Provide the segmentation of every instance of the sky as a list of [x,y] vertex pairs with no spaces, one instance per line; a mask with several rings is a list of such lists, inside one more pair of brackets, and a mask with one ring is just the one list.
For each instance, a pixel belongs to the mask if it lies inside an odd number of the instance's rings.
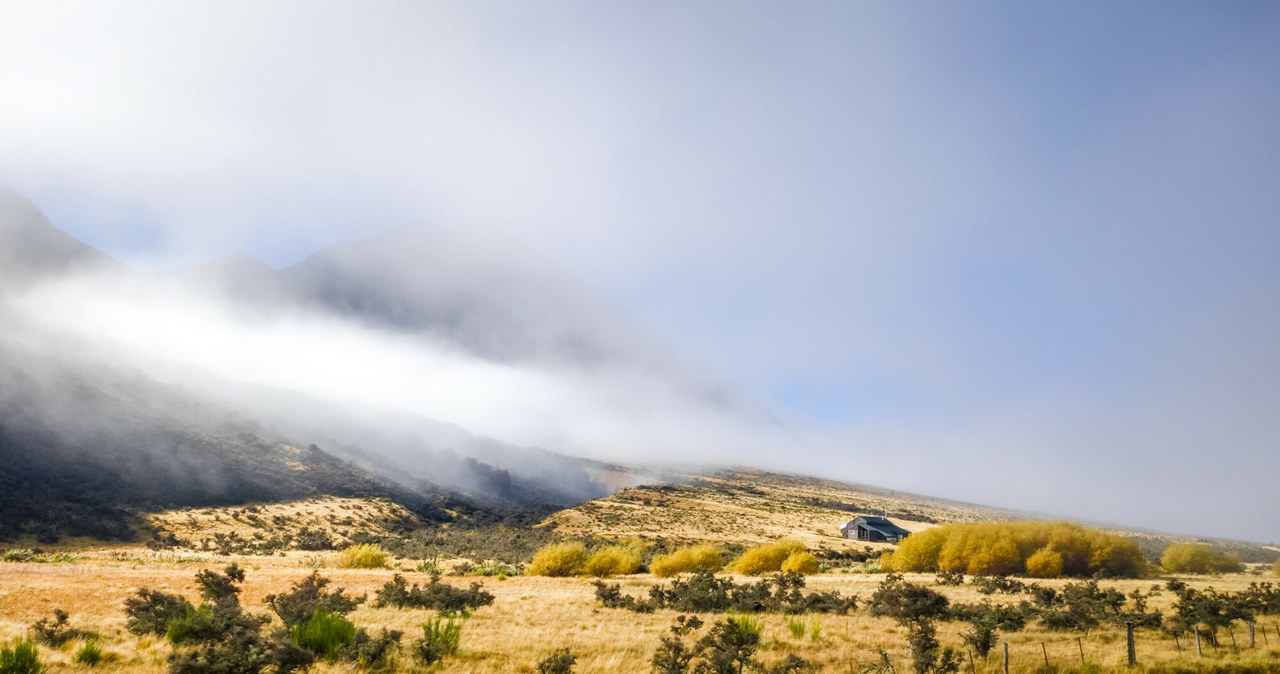
[[143,270],[185,267],[241,250],[282,269],[320,248],[417,223],[507,240],[546,255],[606,294],[686,355],[744,387],[789,427],[804,447],[776,467],[970,501],[1177,531],[1280,542],[1275,486],[1280,468],[1280,6],[1265,2],[819,3],[27,2],[0,0],[0,182],[30,197],[58,227]]

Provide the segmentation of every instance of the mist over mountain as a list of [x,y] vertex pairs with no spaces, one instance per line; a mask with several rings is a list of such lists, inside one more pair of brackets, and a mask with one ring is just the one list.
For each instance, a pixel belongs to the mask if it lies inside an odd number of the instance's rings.
[[391,495],[432,515],[445,495],[491,504],[576,504],[653,475],[611,464],[695,458],[689,451],[736,443],[745,448],[781,431],[768,412],[734,387],[682,360],[614,305],[556,267],[499,245],[483,246],[422,228],[409,228],[321,251],[283,272],[239,254],[197,268],[170,272],[136,272],[54,227],[28,200],[0,190],[0,230],[5,334],[0,347],[0,438],[6,511],[16,514],[4,534],[123,533],[123,513],[136,509],[293,498],[321,493]]

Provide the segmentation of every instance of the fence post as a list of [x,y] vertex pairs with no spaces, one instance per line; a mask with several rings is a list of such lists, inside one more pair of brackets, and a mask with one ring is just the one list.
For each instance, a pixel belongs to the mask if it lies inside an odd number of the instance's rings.
[[1081,660],[1082,668],[1086,666],[1085,658],[1083,650],[1081,638],[1077,636],[1077,642]]
[[1236,640],[1235,640],[1233,631],[1228,624],[1227,629],[1232,642],[1233,651],[1238,651]]
[[1133,621],[1126,621],[1127,641],[1127,646],[1128,664],[1132,666],[1136,664],[1136,653],[1134,637]]
[[973,674],[977,674],[976,671],[976,666],[974,661],[973,654],[972,650],[966,648],[966,652],[970,661],[971,667]]
[[1203,657],[1200,633],[1198,625],[1194,626],[1197,656],[1199,657]]
[[1176,632],[1172,635],[1175,640],[1175,645],[1177,649],[1177,650],[1180,654],[1181,650],[1180,641]]
[[1047,654],[1047,650],[1044,642],[1042,642],[1042,651],[1044,658],[1046,670],[1049,668],[1049,660]]
[[1256,648],[1255,623],[1252,621],[1249,622],[1250,648],[1252,649]]
[[1269,640],[1267,635],[1267,631],[1264,623],[1262,630],[1262,634],[1264,638],[1264,647],[1269,647]]
[[1003,668],[1004,674],[1009,674],[1009,656],[1008,643],[1007,641],[1003,643]]

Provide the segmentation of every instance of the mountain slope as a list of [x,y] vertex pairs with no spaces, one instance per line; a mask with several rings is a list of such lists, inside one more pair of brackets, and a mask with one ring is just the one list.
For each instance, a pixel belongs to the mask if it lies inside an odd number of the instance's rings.
[[46,278],[76,271],[100,270],[117,271],[124,267],[113,259],[58,229],[26,198],[0,185],[0,288],[12,290]]

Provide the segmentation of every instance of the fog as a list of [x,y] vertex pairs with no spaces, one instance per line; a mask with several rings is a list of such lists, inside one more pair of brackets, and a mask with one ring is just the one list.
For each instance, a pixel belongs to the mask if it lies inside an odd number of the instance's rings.
[[[182,276],[154,273],[91,273],[47,280],[7,300],[10,325],[50,335],[127,372],[136,371],[164,382],[214,394],[267,421],[316,427],[315,409],[338,410],[368,426],[401,416],[448,423],[508,443],[609,460],[627,460],[643,465],[732,456],[747,462],[758,462],[784,435],[771,419],[729,406],[692,376],[673,371],[674,362],[660,369],[652,351],[610,350],[619,344],[590,343],[591,334],[576,334],[583,351],[601,354],[583,362],[572,362],[550,351],[527,351],[505,362],[478,355],[466,332],[451,331],[447,338],[429,331],[374,327],[357,315],[345,315],[278,300],[265,304],[225,296],[208,284],[194,284]],[[264,414],[261,400],[244,397],[253,388],[308,401],[308,406],[274,405]],[[509,330],[505,315],[475,329],[486,334]],[[391,448],[371,445],[362,449],[375,455]],[[417,441],[429,447],[437,440],[429,434]],[[337,439],[355,443],[356,438],[338,431]]]
[[[0,182],[21,191],[70,234],[148,274],[187,269],[245,251],[273,275],[325,248],[416,225],[474,251],[397,261],[429,305],[478,307],[434,323],[450,330],[411,330],[393,303],[344,317],[352,298],[315,293],[309,302],[255,303],[259,290],[170,295],[168,280],[117,291],[74,281],[44,287],[21,301],[31,320],[101,339],[156,376],[259,384],[360,408],[426,415],[513,443],[600,457],[754,463],[971,501],[1199,534],[1280,541],[1273,486],[1280,473],[1280,194],[1280,62],[1273,56],[1280,11],[1268,5],[950,3],[946,8],[875,4],[647,3],[643,6],[281,2],[193,6],[157,3],[4,2],[0,34]],[[501,277],[514,261],[535,260],[540,271]]]

